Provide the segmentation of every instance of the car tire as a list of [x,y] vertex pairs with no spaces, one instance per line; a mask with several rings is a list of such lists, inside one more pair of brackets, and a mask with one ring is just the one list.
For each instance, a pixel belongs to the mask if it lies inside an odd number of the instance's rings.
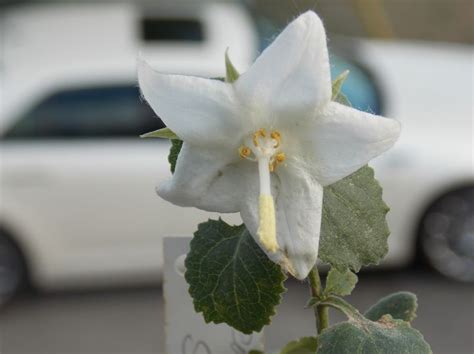
[[424,259],[429,265],[440,273],[450,278],[461,281],[474,282],[474,185],[457,189],[445,194],[436,200],[428,209],[421,220],[419,245]]
[[0,231],[0,305],[7,302],[9,300],[23,288],[26,284],[26,271],[25,262],[22,254],[18,247],[11,241],[12,240]]

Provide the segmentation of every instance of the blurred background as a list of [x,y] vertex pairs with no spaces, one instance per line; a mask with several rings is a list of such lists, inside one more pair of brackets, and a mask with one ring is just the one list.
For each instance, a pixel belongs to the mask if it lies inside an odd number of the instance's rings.
[[[136,59],[139,52],[159,71],[217,77],[224,75],[224,52],[227,47],[235,65],[242,73],[293,17],[310,8],[319,13],[328,31],[332,76],[351,70],[342,91],[355,108],[401,120],[404,132],[394,149],[372,163],[384,190],[384,198],[391,209],[388,218],[391,230],[389,253],[381,267],[364,270],[351,300],[364,311],[380,297],[396,290],[414,291],[419,297],[419,313],[413,325],[422,331],[435,353],[470,353],[474,352],[474,176],[473,166],[474,2],[470,0],[371,0],[127,1],[0,1],[0,353],[162,353],[164,340],[162,280],[163,260],[162,239],[166,236],[190,235],[211,214],[167,204],[155,195],[154,186],[170,176],[167,160],[169,142],[156,139],[138,139],[139,135],[165,126],[140,98],[136,78]],[[289,290],[266,337],[267,348],[274,349],[299,336],[312,334],[314,322],[309,311],[303,309],[307,296],[306,284],[288,281]],[[239,217],[231,214],[224,219],[238,224]]]

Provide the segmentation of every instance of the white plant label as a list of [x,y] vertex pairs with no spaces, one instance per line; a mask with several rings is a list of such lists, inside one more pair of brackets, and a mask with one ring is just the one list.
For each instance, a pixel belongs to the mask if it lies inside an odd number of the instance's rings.
[[224,324],[205,324],[202,315],[195,312],[191,298],[188,292],[188,285],[184,278],[184,264],[185,256],[189,250],[190,237],[166,237],[164,241],[164,279],[163,286],[165,310],[165,353],[172,354],[245,354],[254,349],[263,349],[263,333],[254,333],[250,335],[243,334]]

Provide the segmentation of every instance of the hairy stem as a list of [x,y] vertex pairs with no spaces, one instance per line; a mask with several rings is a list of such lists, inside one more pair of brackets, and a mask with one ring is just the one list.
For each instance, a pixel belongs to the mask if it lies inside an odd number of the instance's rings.
[[[313,307],[316,320],[316,327],[319,335],[323,330],[329,326],[329,320],[328,305],[318,305]],[[310,286],[311,296],[313,297],[320,298],[322,294],[323,289],[322,288],[319,272],[316,265],[310,272],[308,276]]]

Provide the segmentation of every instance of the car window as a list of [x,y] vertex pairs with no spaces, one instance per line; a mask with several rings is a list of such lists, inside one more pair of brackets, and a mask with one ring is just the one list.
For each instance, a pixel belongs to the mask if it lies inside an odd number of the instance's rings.
[[341,91],[347,98],[353,107],[360,110],[379,115],[383,114],[382,97],[380,90],[374,77],[370,72],[353,62],[335,55],[331,55],[331,75],[333,80],[339,75],[346,70],[350,70],[350,73],[343,85]]
[[140,134],[165,127],[162,122],[145,102],[141,100],[138,88],[133,86],[115,86],[113,87],[98,87],[69,90],[56,93],[45,99],[21,118],[17,122],[6,134],[6,138],[52,139],[57,138],[100,138],[123,137],[138,137]]
[[202,23],[195,19],[150,18],[144,18],[141,23],[142,35],[143,40],[148,41],[175,41],[198,42],[204,41],[204,33]]

